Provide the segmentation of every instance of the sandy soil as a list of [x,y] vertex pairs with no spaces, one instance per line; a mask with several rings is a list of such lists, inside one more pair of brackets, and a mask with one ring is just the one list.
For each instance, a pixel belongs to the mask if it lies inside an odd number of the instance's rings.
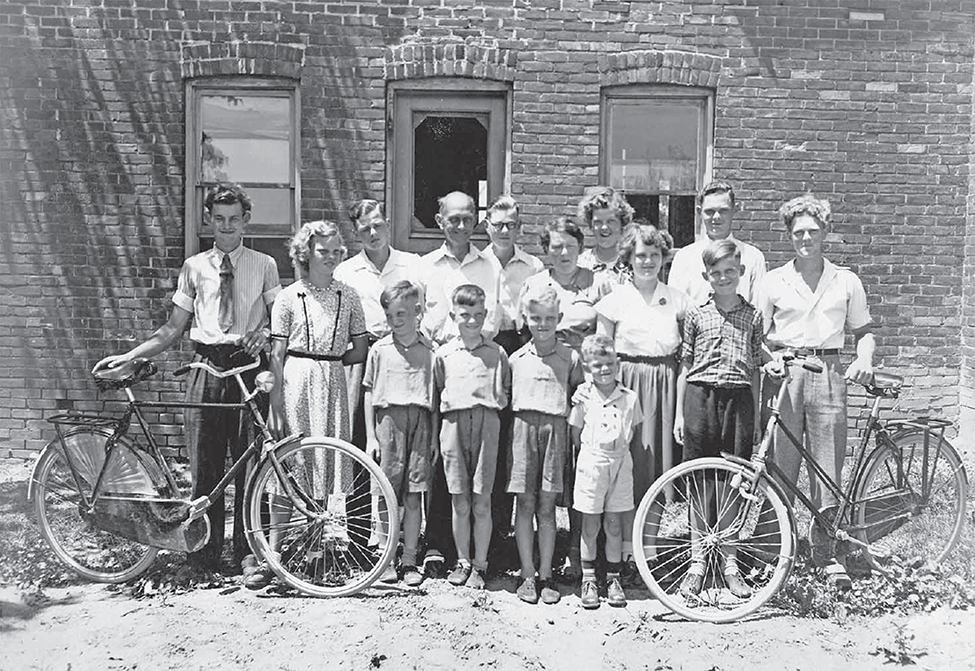
[[922,669],[975,669],[975,612],[940,610],[929,614],[824,620],[802,619],[767,610],[746,621],[724,626],[686,622],[664,610],[645,590],[632,590],[628,607],[616,610],[604,604],[596,611],[583,611],[578,597],[565,587],[560,605],[525,605],[514,596],[515,578],[491,580],[483,593],[449,586],[444,580],[428,581],[417,590],[398,586],[373,588],[356,597],[321,600],[239,589],[232,580],[215,588],[134,598],[131,589],[88,584],[56,589],[26,598],[13,588],[0,585],[0,670],[240,669],[623,669],[727,671],[739,669],[868,670],[910,665]]

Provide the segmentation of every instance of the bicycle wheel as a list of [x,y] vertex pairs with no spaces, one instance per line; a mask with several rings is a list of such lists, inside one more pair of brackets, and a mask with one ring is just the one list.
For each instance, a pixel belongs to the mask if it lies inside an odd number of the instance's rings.
[[967,494],[967,478],[958,454],[948,442],[932,435],[925,451],[925,433],[921,430],[909,430],[881,443],[866,460],[856,495],[855,517],[861,540],[878,546],[883,553],[864,552],[870,565],[877,566],[885,556],[895,556],[910,563],[920,560],[935,566],[950,553],[960,537],[965,521],[965,505]]
[[[263,459],[251,480],[245,508],[245,527],[252,550],[261,557],[284,583],[303,593],[314,596],[344,596],[354,594],[372,585],[393,559],[399,538],[397,499],[391,485],[378,465],[363,452],[349,443],[329,438],[310,438],[280,446],[275,453],[288,477],[288,489],[311,514],[303,514],[279,481],[270,458]],[[377,534],[377,526],[386,532]]]
[[[35,467],[32,486],[34,506],[41,533],[59,559],[85,579],[107,583],[122,583],[137,577],[149,568],[159,550],[97,528],[93,522],[94,512],[87,510],[86,501],[91,501],[92,489],[104,465],[106,443],[111,434],[107,429],[86,428],[65,432],[62,441],[53,441],[43,451]],[[125,442],[119,442],[113,450],[109,464],[104,470],[100,492],[155,495],[152,467]],[[69,450],[76,469],[76,480],[63,451]]]
[[[746,500],[735,485],[748,470],[747,466],[717,458],[703,458],[680,464],[658,478],[642,499],[635,515],[633,534],[635,559],[641,575],[655,597],[674,612],[689,619],[712,622],[730,622],[754,612],[770,599],[783,584],[791,571],[796,546],[795,529],[792,513],[778,485],[763,475],[752,491],[757,501]],[[732,595],[726,582],[725,568],[732,557],[751,595],[740,597]],[[693,562],[697,573],[703,572],[699,593],[682,593],[682,586]]]

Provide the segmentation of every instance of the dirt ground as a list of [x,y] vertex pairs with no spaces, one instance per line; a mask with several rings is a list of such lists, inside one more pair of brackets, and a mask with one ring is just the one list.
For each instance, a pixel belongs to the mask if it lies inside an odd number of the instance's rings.
[[975,612],[942,610],[920,615],[866,618],[802,619],[767,610],[748,620],[729,625],[710,625],[684,621],[669,613],[644,590],[633,590],[628,607],[616,610],[604,604],[597,611],[582,610],[578,596],[565,587],[560,605],[525,605],[514,596],[515,578],[490,580],[486,592],[452,587],[442,580],[425,582],[420,588],[376,587],[356,597],[321,600],[239,589],[232,581],[213,588],[135,598],[129,590],[89,584],[44,590],[43,597],[25,597],[12,587],[0,585],[0,670],[241,669],[625,669],[727,671],[738,669],[868,670],[910,665],[922,669],[975,669]]

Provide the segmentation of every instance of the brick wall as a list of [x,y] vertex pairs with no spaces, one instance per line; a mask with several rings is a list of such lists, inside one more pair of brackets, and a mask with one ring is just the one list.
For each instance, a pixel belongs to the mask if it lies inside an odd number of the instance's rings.
[[[836,218],[828,255],[858,272],[867,287],[874,315],[881,324],[879,361],[912,377],[902,405],[959,420],[961,406],[975,406],[974,218],[972,1],[858,0],[853,6],[833,0],[602,2],[598,0],[411,0],[331,3],[140,0],[138,4],[118,0],[10,0],[0,5],[0,190],[0,456],[29,456],[52,435],[41,418],[60,409],[98,409],[102,405],[86,373],[102,355],[129,347],[165,320],[184,248],[184,78],[203,60],[246,71],[301,51],[302,217],[341,219],[349,199],[386,193],[386,81],[443,74],[511,82],[511,191],[522,203],[529,230],[555,214],[572,214],[583,189],[599,181],[600,86],[634,82],[708,85],[716,90],[714,174],[740,185],[742,237],[762,246],[774,266],[789,258],[790,246],[773,212],[783,199],[810,190],[831,200]],[[150,398],[178,399],[180,384],[164,375],[141,392]],[[179,448],[178,416],[163,416],[170,446]],[[163,356],[163,370],[171,370],[184,353]]]

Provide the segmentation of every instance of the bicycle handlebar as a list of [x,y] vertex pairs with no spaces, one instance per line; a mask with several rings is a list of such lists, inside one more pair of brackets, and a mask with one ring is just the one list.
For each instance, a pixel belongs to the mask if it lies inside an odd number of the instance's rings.
[[178,377],[186,374],[193,369],[201,369],[218,378],[226,378],[257,368],[261,362],[259,355],[245,365],[225,370],[220,370],[215,368],[208,363],[203,361],[193,362],[184,365],[175,370],[173,375]]

